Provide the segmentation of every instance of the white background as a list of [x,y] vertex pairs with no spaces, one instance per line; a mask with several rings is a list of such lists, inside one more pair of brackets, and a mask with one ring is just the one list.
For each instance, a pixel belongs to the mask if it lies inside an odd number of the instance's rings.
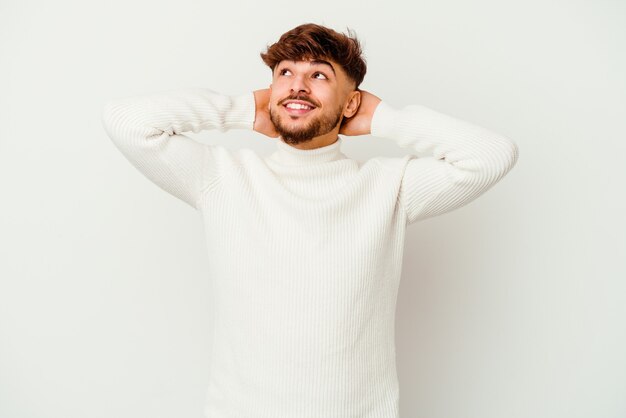
[[[484,196],[456,211],[412,225],[408,231],[397,313],[397,342],[402,418],[621,418],[626,416],[626,160],[626,4],[619,1],[367,1],[363,0],[298,2],[269,0],[256,2],[144,1],[0,1],[0,418],[201,418],[209,366],[212,303],[201,218],[187,205],[153,185],[125,160],[102,130],[101,105],[109,98],[181,87],[208,87],[229,95],[267,87],[272,78],[258,55],[284,32],[306,21],[323,24],[342,32],[352,27],[363,41],[369,71],[362,86],[397,107],[417,103],[502,133],[516,142],[521,152],[516,167]],[[256,132],[204,132],[194,136],[199,141],[251,148],[267,155],[276,144]],[[404,155],[391,141],[369,137],[344,137],[344,153],[354,158]]]

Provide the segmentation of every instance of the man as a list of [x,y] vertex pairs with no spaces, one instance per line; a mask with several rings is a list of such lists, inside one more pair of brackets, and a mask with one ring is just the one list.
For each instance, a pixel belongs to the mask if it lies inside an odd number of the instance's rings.
[[[516,163],[519,148],[509,138],[417,104],[397,110],[376,96],[358,88],[365,74],[365,64],[357,38],[314,24],[303,24],[286,33],[261,56],[273,73],[269,88],[229,97],[208,89],[188,89],[110,100],[104,108],[103,122],[109,136],[129,161],[154,183],[199,211],[203,219],[215,297],[214,347],[205,413],[207,417],[284,418],[398,418],[399,391],[395,364],[394,319],[406,227],[420,220],[448,212],[470,202],[498,182]],[[267,158],[248,148],[231,151],[220,145],[204,145],[183,135],[184,131],[251,129],[276,139],[276,148]],[[402,158],[380,157],[358,162],[341,153],[342,136],[368,135],[393,140],[408,151]]]

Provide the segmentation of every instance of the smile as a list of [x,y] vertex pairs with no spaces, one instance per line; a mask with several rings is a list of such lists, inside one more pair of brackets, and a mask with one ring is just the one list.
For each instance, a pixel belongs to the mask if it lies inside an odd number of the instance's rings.
[[306,114],[315,109],[315,107],[304,103],[291,102],[289,103],[288,103],[283,106],[286,110],[288,114],[293,115],[302,115]]

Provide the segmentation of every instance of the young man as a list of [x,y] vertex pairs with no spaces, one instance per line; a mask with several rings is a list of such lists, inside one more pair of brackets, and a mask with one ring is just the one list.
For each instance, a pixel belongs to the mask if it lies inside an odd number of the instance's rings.
[[[417,221],[451,211],[469,203],[498,182],[516,163],[519,148],[509,138],[417,104],[397,110],[371,93],[357,89],[367,71],[357,39],[318,25],[304,24],[286,33],[261,56],[273,72],[270,87],[230,97],[208,89],[186,89],[109,101],[103,111],[103,124],[110,138],[130,162],[154,183],[199,211],[204,224],[215,297],[214,349],[205,413],[208,418],[244,417],[249,418],[398,418],[399,390],[395,362],[394,319],[406,228]],[[275,151],[266,157],[248,148],[231,151],[220,145],[204,145],[182,134],[189,131],[238,129],[254,130],[277,140]],[[406,155],[399,158],[380,156],[361,163],[343,155],[341,136],[368,135],[390,139],[406,149]]]

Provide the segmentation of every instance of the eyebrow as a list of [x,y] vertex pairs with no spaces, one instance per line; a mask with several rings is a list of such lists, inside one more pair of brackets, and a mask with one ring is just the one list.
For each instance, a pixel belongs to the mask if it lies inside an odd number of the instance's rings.
[[[329,66],[335,76],[336,76],[335,70],[331,63],[327,61],[323,60],[319,60],[318,59],[309,61],[310,63],[310,65],[325,65]],[[293,60],[289,62],[297,63],[296,62],[296,60]]]

